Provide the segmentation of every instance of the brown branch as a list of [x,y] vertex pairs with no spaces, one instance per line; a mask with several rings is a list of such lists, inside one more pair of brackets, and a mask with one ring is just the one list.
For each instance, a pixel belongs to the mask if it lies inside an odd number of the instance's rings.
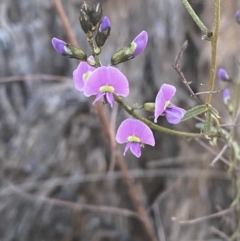
[[129,217],[133,217],[138,219],[140,218],[138,214],[137,213],[127,209],[117,208],[118,207],[102,206],[92,205],[79,203],[75,203],[68,201],[51,198],[42,196],[38,196],[33,194],[28,193],[20,189],[16,186],[11,183],[8,182],[8,184],[13,191],[18,194],[27,199],[31,201],[43,202],[49,204],[56,205],[54,206],[66,207],[81,211],[83,210],[90,211],[94,211],[100,213],[108,213],[126,216]]
[[60,82],[68,81],[72,81],[72,78],[56,75],[38,74],[30,74],[26,75],[18,75],[14,76],[2,77],[0,79],[0,83],[5,83],[21,81],[36,80],[40,80],[57,81],[62,81]]
[[[176,217],[172,217],[172,221],[174,221],[182,225],[190,225],[199,223],[210,219],[217,218],[224,216],[231,213],[236,210],[236,207],[231,207],[233,208],[224,209],[226,210],[220,211],[220,212],[205,216],[190,220],[185,220],[187,221],[182,220],[178,220]],[[240,206],[238,206],[237,208],[238,210]]]

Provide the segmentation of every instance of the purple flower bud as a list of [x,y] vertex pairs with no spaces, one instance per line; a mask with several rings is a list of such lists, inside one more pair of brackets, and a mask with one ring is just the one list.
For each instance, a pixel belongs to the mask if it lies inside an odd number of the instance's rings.
[[135,57],[141,53],[143,52],[146,47],[148,40],[148,35],[146,31],[142,31],[139,35],[137,35],[133,41],[132,41],[130,49],[131,52],[128,53],[130,53]]
[[64,55],[64,56],[68,55],[68,54],[65,49],[66,44],[67,43],[59,39],[55,38],[52,39],[52,44],[56,51],[62,55]]
[[102,32],[110,28],[110,22],[109,18],[105,16],[102,21],[99,28],[99,31]]
[[135,119],[127,119],[121,123],[117,131],[116,137],[116,141],[121,144],[123,143],[127,143],[123,154],[124,156],[129,148],[133,154],[137,157],[139,158],[141,155],[141,147],[143,147],[145,143],[146,144],[153,146],[155,145],[155,140],[153,134],[151,130],[147,125],[140,121]]
[[222,68],[221,67],[218,71],[218,78],[223,81],[229,81],[230,80],[229,75],[228,75],[226,70]]
[[223,91],[222,95],[224,103],[227,105],[228,101],[229,103],[230,97],[230,93],[228,88],[225,88]]
[[240,10],[238,10],[235,15],[236,22],[239,24],[240,24]]

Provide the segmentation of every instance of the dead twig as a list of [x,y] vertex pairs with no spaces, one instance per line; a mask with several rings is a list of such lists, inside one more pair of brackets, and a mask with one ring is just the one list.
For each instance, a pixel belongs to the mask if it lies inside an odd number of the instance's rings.
[[183,82],[183,83],[186,87],[190,93],[191,96],[196,100],[198,104],[200,104],[200,100],[196,97],[196,94],[195,94],[190,86],[190,83],[192,82],[188,82],[185,77],[181,69],[181,64],[180,66],[181,62],[183,53],[187,47],[188,43],[188,41],[186,40],[181,48],[181,49],[178,55],[176,56],[174,64],[172,66],[180,77]]

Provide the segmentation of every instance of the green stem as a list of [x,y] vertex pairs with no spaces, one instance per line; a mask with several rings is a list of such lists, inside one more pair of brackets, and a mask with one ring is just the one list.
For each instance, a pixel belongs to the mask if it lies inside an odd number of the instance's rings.
[[189,3],[188,0],[182,0],[182,1],[188,12],[198,26],[205,35],[208,35],[209,31],[208,30],[199,18]]
[[220,0],[215,0],[215,9],[214,26],[213,35],[211,38],[211,46],[212,50],[211,65],[210,76],[208,90],[209,92],[206,98],[205,104],[210,104],[212,96],[212,92],[214,87],[215,78],[216,70],[216,64],[217,48],[217,44],[219,28],[220,20]]
[[123,100],[123,99],[116,95],[114,95],[115,99],[115,101],[119,103],[130,115],[139,120],[140,120],[150,127],[151,129],[168,134],[183,137],[187,137],[192,138],[196,137],[200,138],[204,138],[205,137],[201,134],[197,133],[191,133],[178,131],[170,129],[157,125],[145,118],[137,114],[134,108],[132,108],[126,104]]
[[96,65],[96,67],[100,67],[101,66],[99,58],[99,53],[96,52],[94,41],[93,42],[93,37],[87,38],[88,41],[92,52],[92,54],[94,58]]

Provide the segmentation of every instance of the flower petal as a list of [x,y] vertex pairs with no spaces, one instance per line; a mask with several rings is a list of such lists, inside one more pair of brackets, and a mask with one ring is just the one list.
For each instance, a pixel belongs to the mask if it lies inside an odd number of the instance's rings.
[[175,94],[176,90],[176,88],[174,86],[166,84],[163,84],[160,89],[156,97],[155,104],[154,120],[155,124],[157,122],[157,118],[163,113],[166,107],[166,102],[171,100]]
[[172,105],[170,105],[165,111],[165,115],[168,122],[172,124],[177,124],[181,122],[181,120],[185,114],[186,112],[185,110],[179,107]]
[[155,140],[153,134],[151,130],[147,125],[142,122],[138,120],[129,118],[129,119],[124,120],[120,125],[117,131],[116,137],[116,141],[121,144],[122,143],[128,142],[128,137],[134,135],[140,139],[141,143],[147,144],[153,146],[155,145]]
[[85,82],[88,78],[91,73],[95,70],[95,68],[89,65],[85,62],[81,62],[78,66],[76,70],[73,73],[73,78],[76,90],[83,91],[85,83]]
[[139,35],[138,34],[132,42],[133,45],[134,43],[135,48],[132,54],[135,58],[138,55],[143,52],[146,47],[148,40],[148,35],[146,31],[142,31]]
[[106,93],[98,93],[96,96],[95,100],[93,101],[93,105],[94,104],[98,101],[103,97],[104,97]]
[[138,159],[141,155],[141,147],[140,143],[131,143],[130,148],[131,151]]
[[107,85],[114,87],[114,93],[126,97],[129,93],[129,86],[127,78],[116,68],[111,66],[107,67],[103,66],[98,68],[94,71],[92,73],[88,78],[88,79],[85,84],[84,91],[84,95],[88,97],[92,95],[99,93],[100,86],[101,87]]
[[106,96],[107,103],[109,103],[111,107],[112,108],[113,108],[114,102],[114,97],[112,93],[108,92],[107,92],[105,96]]
[[133,143],[128,142],[125,147],[125,149],[123,155],[124,157],[126,153],[132,144]]
[[52,44],[56,51],[62,55],[67,55],[67,53],[65,49],[66,44],[67,43],[57,38],[53,38],[52,40]]

